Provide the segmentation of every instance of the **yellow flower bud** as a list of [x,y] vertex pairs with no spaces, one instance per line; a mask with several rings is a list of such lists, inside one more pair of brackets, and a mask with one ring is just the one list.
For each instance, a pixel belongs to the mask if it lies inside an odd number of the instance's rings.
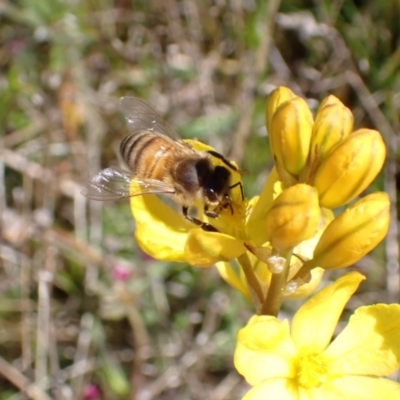
[[379,132],[374,130],[365,129],[361,129],[352,134],[332,151],[322,163],[316,172],[313,184],[318,190],[321,207],[335,208],[347,203],[360,194],[373,180],[382,168],[385,158],[386,152],[385,145]]
[[333,269],[345,267],[355,263],[375,247],[385,236],[388,230],[389,224],[389,211],[390,205],[388,195],[383,192],[375,192],[361,199],[349,207],[340,215],[330,223],[322,235],[314,251],[314,255],[311,261],[312,265],[321,267],[325,269]]
[[286,189],[275,199],[266,217],[267,236],[273,247],[279,251],[286,251],[291,249],[301,242],[310,238],[316,234],[320,220],[321,212],[318,203],[318,195],[315,188],[305,184],[297,184]]
[[272,91],[268,97],[266,108],[266,125],[269,136],[272,129],[270,127],[273,115],[278,107],[284,102],[291,99],[297,97],[289,88],[285,87],[279,87]]
[[335,96],[331,95],[325,98],[321,104],[314,123],[312,131],[311,146],[310,154],[311,160],[311,165],[316,159],[317,161],[324,159],[327,154],[337,145],[345,139],[351,133],[353,126],[353,116],[350,110],[343,105]]
[[309,152],[313,121],[313,117],[306,102],[301,97],[296,97],[281,104],[276,110],[272,118],[271,127],[269,134],[271,149],[277,165],[294,176],[298,175],[302,170],[306,164]]

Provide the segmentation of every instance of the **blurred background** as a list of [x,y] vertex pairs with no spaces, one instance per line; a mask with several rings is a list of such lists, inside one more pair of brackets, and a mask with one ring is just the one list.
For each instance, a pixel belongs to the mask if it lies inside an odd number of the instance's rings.
[[[80,194],[80,185],[91,175],[108,166],[118,165],[117,148],[128,129],[117,107],[120,96],[133,95],[147,100],[183,137],[203,140],[248,171],[244,177],[246,197],[258,194],[272,165],[264,122],[264,110],[267,94],[281,84],[307,99],[314,113],[323,97],[334,93],[355,115],[355,128],[368,127],[381,131],[389,151],[386,167],[369,190],[387,190],[393,202],[391,228],[386,241],[354,267],[369,277],[349,305],[348,311],[358,306],[378,302],[399,302],[398,247],[396,208],[396,170],[398,163],[400,92],[400,1],[345,0],[163,0],[2,0],[0,12],[0,400],[96,399],[183,399],[238,400],[249,387],[234,370],[232,358],[237,331],[254,312],[243,298],[219,279],[215,269],[200,270],[183,264],[158,262],[143,254],[133,240],[134,222],[130,214],[128,201],[104,203],[90,202]],[[289,318],[300,303],[286,302],[284,312]],[[325,283],[336,276],[326,274]]]

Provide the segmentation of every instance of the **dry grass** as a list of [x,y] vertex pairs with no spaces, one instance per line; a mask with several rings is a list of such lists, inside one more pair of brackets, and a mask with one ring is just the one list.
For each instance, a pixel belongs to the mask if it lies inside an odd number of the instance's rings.
[[[122,0],[86,1],[3,0],[0,9],[0,400],[45,399],[185,399],[238,400],[248,388],[231,365],[236,332],[253,312],[243,300],[218,280],[215,270],[196,270],[185,265],[156,263],[140,252],[132,238],[133,226],[127,202],[107,204],[88,202],[80,193],[80,186],[87,176],[107,166],[118,164],[115,149],[127,130],[115,104],[121,95],[141,96],[159,110],[182,135],[206,141],[250,171],[244,184],[248,197],[259,190],[272,163],[263,126],[265,97],[275,85],[284,85],[307,98],[314,108],[325,95],[333,93],[355,112],[356,126],[369,126],[383,133],[389,150],[387,166],[372,189],[386,190],[396,205],[396,171],[398,160],[400,90],[399,73],[399,7],[396,2],[333,2],[330,6],[312,2],[238,0],[198,1],[189,0],[147,1]],[[378,301],[399,302],[398,238],[396,207],[392,207],[392,224],[386,243],[356,266],[370,278],[349,308]],[[88,393],[98,387],[97,397]],[[288,305],[287,311],[290,315],[295,305]]]

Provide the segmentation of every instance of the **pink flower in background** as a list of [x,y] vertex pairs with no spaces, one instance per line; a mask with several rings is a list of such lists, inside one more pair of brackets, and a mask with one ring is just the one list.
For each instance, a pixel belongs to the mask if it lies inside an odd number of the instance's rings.
[[121,281],[124,282],[130,279],[131,271],[129,268],[123,265],[115,265],[112,270],[111,273],[113,279],[117,281]]
[[97,385],[93,384],[89,384],[84,388],[83,393],[82,400],[96,400],[100,399],[100,390]]

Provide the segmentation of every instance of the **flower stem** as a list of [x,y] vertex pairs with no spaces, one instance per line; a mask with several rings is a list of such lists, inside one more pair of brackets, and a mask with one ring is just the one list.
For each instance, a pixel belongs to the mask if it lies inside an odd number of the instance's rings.
[[290,261],[292,253],[291,251],[280,255],[286,259],[283,270],[279,273],[272,274],[271,280],[266,299],[263,303],[259,315],[266,315],[277,316],[282,304],[283,300],[283,291],[287,282],[288,272],[289,274]]
[[310,261],[304,262],[304,263],[297,273],[291,278],[293,281],[298,280],[303,280],[307,281],[308,278],[306,277],[310,276],[310,273],[313,268],[315,268],[315,265],[313,264],[313,260],[308,260]]
[[244,253],[238,257],[238,261],[241,266],[244,273],[246,277],[247,282],[249,286],[252,297],[256,296],[256,299],[253,299],[253,303],[255,303],[256,309],[259,310],[259,305],[264,303],[264,294],[262,288],[258,279],[256,275],[253,270],[251,263],[247,254]]

